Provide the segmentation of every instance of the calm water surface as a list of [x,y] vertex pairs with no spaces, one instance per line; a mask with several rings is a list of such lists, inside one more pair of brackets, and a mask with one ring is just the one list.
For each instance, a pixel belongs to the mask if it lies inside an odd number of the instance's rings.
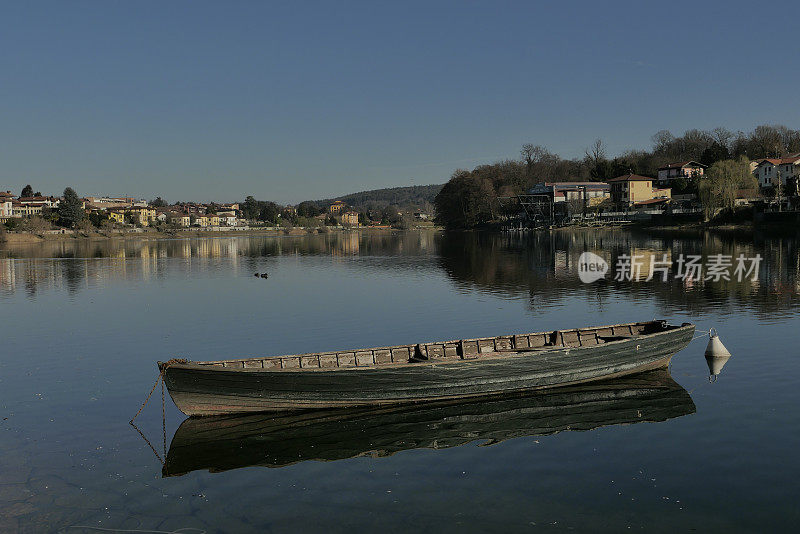
[[[619,230],[518,236],[454,235],[431,232],[64,243],[0,249],[0,532],[55,532],[153,531],[176,532],[420,531],[660,531],[751,532],[785,530],[798,523],[800,418],[798,408],[800,252],[796,238],[723,234],[648,234]],[[484,404],[444,413],[416,413],[401,424],[390,420],[316,428],[313,440],[292,429],[270,441],[234,442],[218,449],[184,451],[192,461],[205,454],[226,471],[200,469],[164,478],[159,458],[129,423],[157,378],[156,361],[177,357],[203,359],[305,352],[483,336],[655,318],[717,328],[733,356],[716,383],[709,383],[702,338],[674,357],[670,372],[677,384],[670,397],[596,401],[585,395],[523,399],[504,406]],[[585,249],[599,253],[613,264],[621,254],[727,254],[765,257],[757,280],[744,282],[604,281],[585,286],[577,280],[577,258]],[[159,389],[136,422],[161,457],[184,418],[167,397],[164,436]],[[269,279],[254,278],[254,272],[269,272]]]

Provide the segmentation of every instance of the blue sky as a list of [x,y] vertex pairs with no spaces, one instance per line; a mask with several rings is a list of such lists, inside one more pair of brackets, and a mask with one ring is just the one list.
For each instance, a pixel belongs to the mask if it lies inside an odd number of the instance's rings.
[[247,195],[287,203],[382,187],[445,182],[454,169],[518,156],[520,144],[533,141],[567,157],[576,157],[599,136],[613,153],[650,146],[650,135],[663,128],[678,134],[691,127],[748,130],[764,122],[800,127],[800,2],[746,2],[220,2],[76,1],[72,2],[7,2],[0,5],[0,189],[18,192],[27,182],[46,193],[60,193],[67,184],[83,195],[109,194],[173,200],[237,200]]

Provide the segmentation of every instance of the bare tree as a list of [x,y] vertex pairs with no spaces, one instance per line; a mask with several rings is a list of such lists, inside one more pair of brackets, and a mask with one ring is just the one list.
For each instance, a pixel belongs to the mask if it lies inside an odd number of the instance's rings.
[[606,152],[603,142],[599,137],[594,142],[589,148],[585,150],[585,155],[593,161],[603,160],[607,159]]
[[778,210],[781,211],[782,209],[783,195],[783,186],[781,173],[779,164],[775,166],[776,172],[775,176],[773,179],[773,184],[775,188],[776,197],[778,202]]
[[681,157],[685,159],[698,160],[702,157],[703,152],[711,146],[714,141],[711,135],[705,131],[697,129],[691,129],[686,131],[680,139],[682,146]]
[[529,143],[523,145],[521,151],[521,155],[528,171],[530,172],[535,164],[540,162],[550,154],[545,148],[539,145],[534,145]]
[[654,134],[651,138],[653,145],[653,151],[658,154],[666,155],[672,144],[675,142],[675,138],[669,130],[660,130]]
[[718,127],[713,129],[711,133],[713,140],[721,146],[727,149],[731,149],[731,143],[735,136],[733,132],[723,127]]
[[778,127],[770,125],[758,125],[750,135],[750,143],[752,150],[757,153],[752,156],[757,157],[778,157],[783,155],[784,151],[782,135]]
[[47,230],[51,229],[52,225],[46,220],[42,216],[34,215],[29,218],[25,219],[22,226],[24,230],[37,234],[40,234]]
[[584,163],[589,170],[590,176],[595,180],[600,180],[604,179],[610,170],[603,141],[598,137],[590,147],[585,150]]

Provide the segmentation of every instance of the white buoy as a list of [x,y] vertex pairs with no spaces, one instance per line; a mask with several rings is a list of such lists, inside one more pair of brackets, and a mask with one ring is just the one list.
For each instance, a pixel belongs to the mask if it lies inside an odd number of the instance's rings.
[[721,372],[724,366],[731,357],[731,354],[722,343],[715,329],[712,328],[709,333],[710,337],[705,353],[705,357],[708,365],[711,380],[715,379]]
[[705,355],[706,357],[719,358],[730,358],[731,354],[722,343],[715,329],[710,329],[710,338],[706,348]]

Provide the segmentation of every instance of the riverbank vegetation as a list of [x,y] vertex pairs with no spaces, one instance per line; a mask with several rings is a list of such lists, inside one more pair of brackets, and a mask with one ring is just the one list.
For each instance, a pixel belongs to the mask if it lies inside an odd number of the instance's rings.
[[[770,157],[778,157],[800,152],[800,130],[794,130],[781,125],[761,125],[748,133],[731,131],[724,128],[709,130],[691,129],[677,137],[667,130],[659,131],[651,137],[652,145],[650,150],[630,150],[616,156],[609,156],[603,140],[598,139],[585,150],[582,158],[566,159],[549,151],[545,147],[531,143],[522,146],[519,158],[479,166],[471,170],[457,169],[435,198],[437,222],[450,229],[471,228],[496,220],[500,209],[501,199],[526,192],[533,184],[541,182],[588,181],[603,181],[629,173],[657,177],[658,168],[672,163],[694,160],[712,168],[717,162],[731,162],[717,170],[704,186],[703,197],[715,204],[709,208],[723,207],[731,202],[730,195],[734,187],[747,186],[748,180],[737,178],[742,160]],[[700,194],[701,181],[694,179],[677,179],[673,185],[673,194]]]
[[734,211],[737,192],[741,190],[756,189],[758,184],[750,169],[750,162],[744,155],[735,160],[731,159],[718,161],[711,165],[708,170],[698,184],[699,197],[704,209],[706,219],[712,218],[719,210]]

